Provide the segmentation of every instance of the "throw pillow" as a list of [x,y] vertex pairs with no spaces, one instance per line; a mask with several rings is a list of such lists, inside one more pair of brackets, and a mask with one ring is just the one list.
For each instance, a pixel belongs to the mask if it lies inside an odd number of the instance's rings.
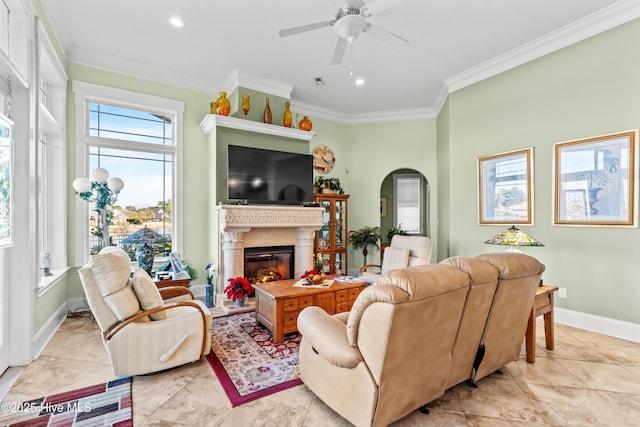
[[382,266],[382,272],[384,273],[394,269],[404,268],[408,266],[409,255],[410,251],[407,249],[403,249],[395,248],[390,246],[384,250],[384,254]]
[[[132,281],[133,283],[133,288],[143,310],[147,310],[163,306],[164,302],[158,289],[149,275],[145,270],[139,268],[134,272]],[[162,320],[166,319],[166,314],[163,310],[152,314],[150,316],[152,320]]]

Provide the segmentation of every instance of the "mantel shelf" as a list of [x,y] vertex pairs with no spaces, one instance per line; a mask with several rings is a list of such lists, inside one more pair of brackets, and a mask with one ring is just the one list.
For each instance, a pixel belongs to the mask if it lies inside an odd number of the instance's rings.
[[200,124],[201,130],[207,135],[219,126],[252,132],[267,134],[301,140],[310,141],[316,134],[316,132],[299,130],[294,128],[288,128],[281,126],[263,123],[226,116],[211,114],[207,114]]

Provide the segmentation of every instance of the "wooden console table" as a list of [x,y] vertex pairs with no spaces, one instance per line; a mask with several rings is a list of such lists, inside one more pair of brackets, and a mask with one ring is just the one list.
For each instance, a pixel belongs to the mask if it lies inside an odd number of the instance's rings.
[[352,284],[344,284],[336,281],[328,288],[295,287],[291,286],[300,279],[292,279],[255,284],[256,322],[263,325],[273,333],[274,342],[278,343],[284,341],[284,334],[297,331],[297,317],[303,308],[314,305],[323,308],[327,313],[332,314],[349,311],[360,292],[369,285],[366,281]]
[[526,336],[526,360],[530,363],[535,363],[536,337],[536,318],[541,315],[544,315],[544,322],[546,346],[548,350],[554,350],[554,319],[553,315],[554,307],[554,297],[553,293],[558,290],[558,286],[539,286],[537,289],[535,302],[532,308],[527,327]]

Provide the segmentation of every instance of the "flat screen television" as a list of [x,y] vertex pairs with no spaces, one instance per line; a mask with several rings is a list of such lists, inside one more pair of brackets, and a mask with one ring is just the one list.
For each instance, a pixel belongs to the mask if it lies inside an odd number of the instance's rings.
[[309,154],[303,154],[240,146],[228,145],[228,174],[227,178],[228,192],[228,198],[232,200],[239,199],[251,204],[304,204],[313,203],[314,199],[313,190],[313,156]]

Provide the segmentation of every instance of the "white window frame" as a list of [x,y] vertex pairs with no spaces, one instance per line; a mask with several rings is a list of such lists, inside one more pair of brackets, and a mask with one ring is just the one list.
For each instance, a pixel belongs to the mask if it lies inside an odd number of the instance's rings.
[[[172,195],[166,199],[172,199],[172,250],[182,253],[183,244],[183,193],[182,189],[183,175],[183,128],[184,102],[146,94],[102,86],[79,81],[72,81],[75,107],[75,151],[76,155],[75,170],[75,177],[89,177],[89,147],[98,145],[109,148],[122,148],[119,142],[105,138],[89,136],[89,115],[88,108],[90,103],[105,104],[165,115],[172,118],[173,146],[159,146],[155,149],[148,144],[141,145],[139,151],[165,153],[170,150],[174,155],[172,166]],[[75,196],[75,266],[81,266],[88,261],[90,252],[89,239],[89,204]],[[135,150],[138,143],[127,141],[127,147]]]

